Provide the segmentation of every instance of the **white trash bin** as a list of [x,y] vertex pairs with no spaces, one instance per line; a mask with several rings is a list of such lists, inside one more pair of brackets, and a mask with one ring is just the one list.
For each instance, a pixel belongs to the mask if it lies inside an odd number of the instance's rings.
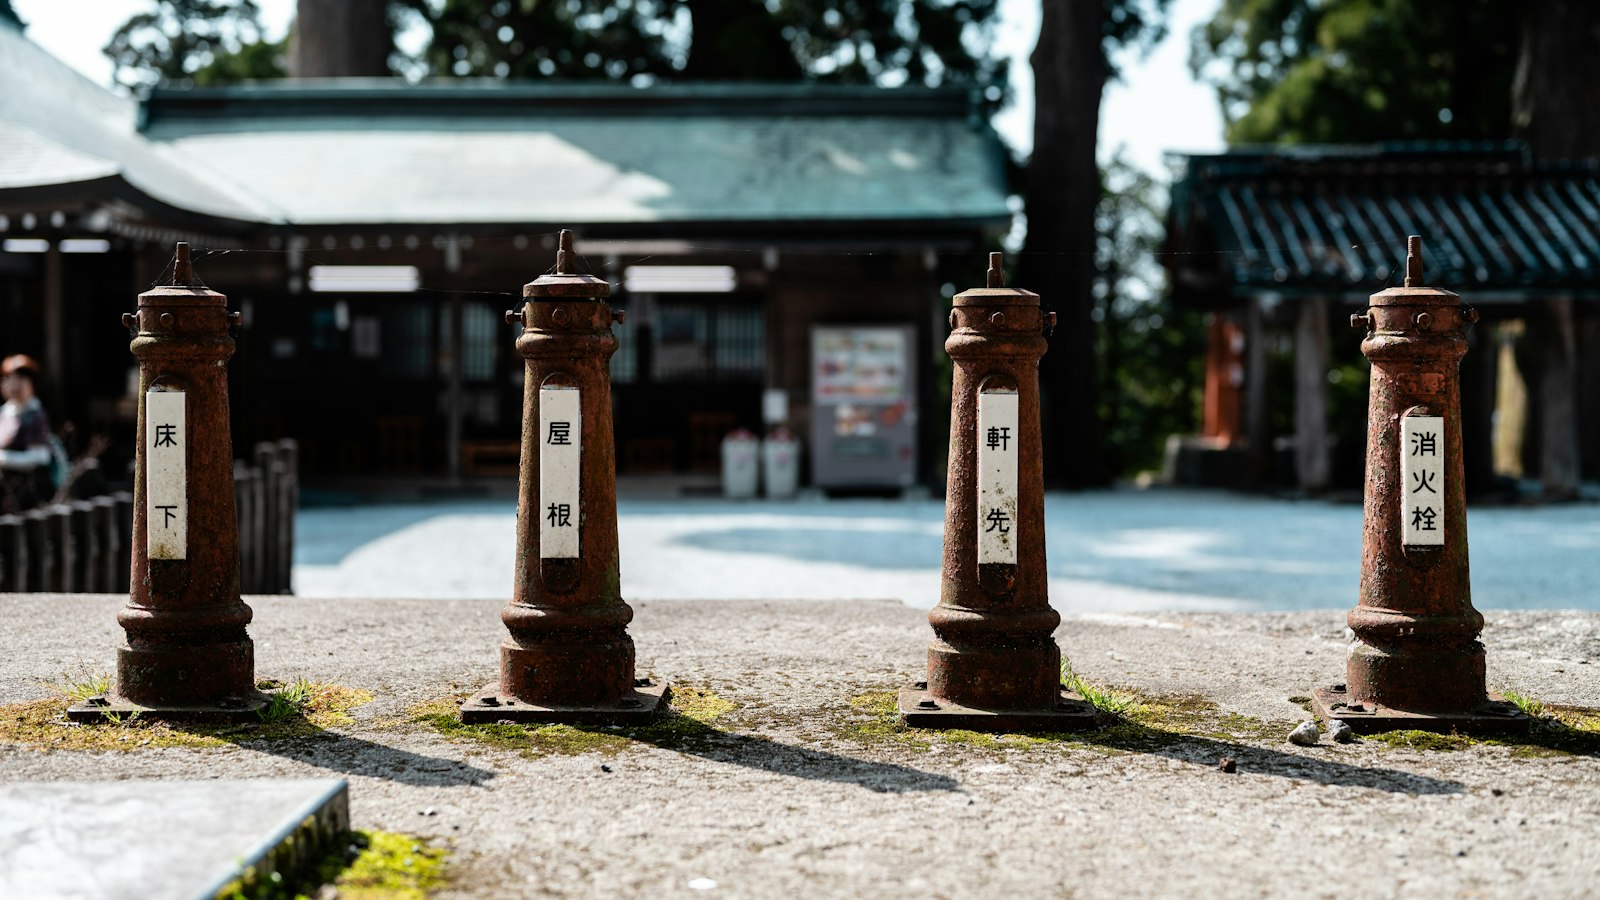
[[763,476],[766,497],[770,499],[792,499],[798,492],[800,444],[794,433],[780,425],[771,430],[761,445]]
[[743,429],[738,429],[725,436],[721,444],[723,493],[726,498],[745,499],[754,498],[757,494],[759,471],[759,442],[753,433]]

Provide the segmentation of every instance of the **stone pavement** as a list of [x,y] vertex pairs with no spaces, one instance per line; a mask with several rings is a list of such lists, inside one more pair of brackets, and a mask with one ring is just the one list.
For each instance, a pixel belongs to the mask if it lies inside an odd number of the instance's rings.
[[349,826],[347,795],[342,779],[321,778],[302,780],[106,781],[0,784],[0,897],[39,900],[181,900],[213,896],[236,878],[245,866],[259,866],[291,836],[303,841],[317,837],[304,823],[310,819],[330,834],[342,834]]
[[[893,601],[640,601],[633,627],[641,672],[727,700],[732,710],[679,740],[599,734],[558,749],[526,737],[494,742],[441,733],[419,717],[418,704],[458,699],[494,677],[501,600],[315,599],[253,598],[259,677],[334,682],[375,694],[350,723],[306,736],[205,748],[149,747],[94,752],[0,743],[0,782],[347,777],[353,825],[429,837],[453,849],[454,876],[440,897],[595,896],[618,897],[971,897],[1302,897],[1591,896],[1600,873],[1600,766],[1593,741],[1572,754],[1535,746],[1442,742],[1451,749],[1420,749],[1377,741],[1299,748],[1283,741],[1311,687],[1342,679],[1343,609],[1271,614],[1097,613],[1069,616],[1056,636],[1082,677],[1138,696],[1137,725],[1063,741],[984,740],[900,733],[879,716],[886,693],[921,677],[929,633],[924,612]],[[48,697],[47,685],[109,670],[119,634],[113,617],[123,597],[0,595],[10,623],[0,658],[0,703]],[[1600,613],[1490,611],[1490,686],[1511,687],[1550,704],[1600,706]],[[1237,759],[1237,775],[1218,770],[1221,757]]]

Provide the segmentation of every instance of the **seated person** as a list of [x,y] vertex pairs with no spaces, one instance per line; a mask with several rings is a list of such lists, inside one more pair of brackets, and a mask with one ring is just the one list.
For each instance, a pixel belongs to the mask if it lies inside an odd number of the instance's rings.
[[52,499],[54,488],[51,479],[52,458],[49,421],[34,391],[39,364],[29,356],[17,354],[0,361],[0,395],[5,399],[0,408],[0,499],[0,513],[16,513],[47,503]]

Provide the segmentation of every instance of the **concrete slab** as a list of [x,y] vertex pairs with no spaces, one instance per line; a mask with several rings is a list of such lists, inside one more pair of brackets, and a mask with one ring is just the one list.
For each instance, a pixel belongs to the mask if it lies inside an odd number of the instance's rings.
[[36,900],[187,900],[211,897],[248,867],[256,867],[256,875],[288,866],[299,856],[284,848],[303,845],[311,834],[334,835],[349,829],[347,782],[342,779],[299,779],[295,780],[65,782],[0,784],[0,897]]

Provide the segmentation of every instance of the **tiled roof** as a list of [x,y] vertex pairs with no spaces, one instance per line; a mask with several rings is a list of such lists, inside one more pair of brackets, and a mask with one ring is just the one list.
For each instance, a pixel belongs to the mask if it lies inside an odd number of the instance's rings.
[[1001,226],[1010,221],[1001,145],[966,91],[784,85],[702,85],[635,88],[624,85],[451,81],[417,86],[386,80],[279,81],[204,90],[158,89],[142,104],[98,88],[25,38],[15,27],[0,26],[0,207],[8,189],[105,190],[139,203],[245,222],[300,225],[699,222],[901,222]]
[[1530,162],[1520,145],[1323,147],[1247,150],[1183,158],[1169,216],[1168,267],[1177,270],[1211,269],[1239,289],[1326,289],[1354,292],[1382,289],[1398,268],[1407,234],[1422,235],[1428,283],[1462,290],[1600,287],[1600,160],[1541,165]]
[[1009,219],[999,142],[988,126],[973,119],[965,92],[776,86],[657,87],[469,84],[395,86],[395,82],[275,83],[216,91],[156,92],[147,103],[145,134],[258,194],[296,224],[494,222],[562,222],[975,220],[999,225]]
[[234,186],[196,172],[170,149],[145,140],[136,130],[137,101],[117,96],[92,83],[30,41],[15,26],[0,24],[0,189],[67,186],[96,181],[102,191],[108,181],[119,183],[156,201],[216,217],[254,221],[272,221],[271,209]]

